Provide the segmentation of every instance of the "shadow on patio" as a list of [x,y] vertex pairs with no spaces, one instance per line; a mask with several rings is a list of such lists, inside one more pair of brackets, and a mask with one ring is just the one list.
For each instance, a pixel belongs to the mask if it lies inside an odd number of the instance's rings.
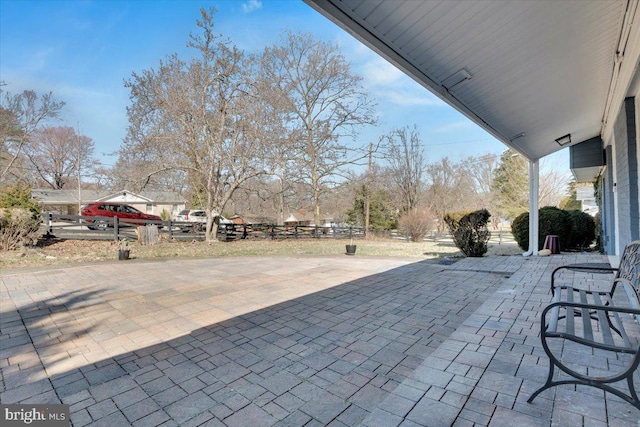
[[[36,345],[50,378],[29,384],[4,383],[6,390],[0,394],[3,403],[26,401],[34,403],[70,403],[73,425],[202,425],[253,426],[288,425],[380,426],[387,425],[549,425],[553,416],[555,424],[598,421],[612,425],[634,425],[639,412],[613,397],[591,390],[547,390],[530,406],[526,397],[544,381],[548,365],[538,339],[538,313],[548,301],[548,274],[555,265],[573,262],[584,254],[549,258],[493,257],[466,259],[447,267],[425,262],[410,263],[373,274],[352,272],[357,278],[332,286],[337,276],[349,277],[344,259],[299,257],[289,273],[276,274],[266,259],[236,267],[236,273],[213,279],[207,277],[224,267],[219,259],[191,263],[188,282],[177,267],[181,264],[155,263],[128,264],[120,273],[108,272],[118,283],[129,283],[134,271],[151,274],[151,270],[162,270],[150,286],[120,285],[109,289],[86,291],[87,300],[101,316],[65,332],[72,336],[82,334],[97,341],[105,357],[68,369],[63,359],[48,359],[43,356],[66,354],[68,339],[55,347],[47,346],[47,355]],[[160,341],[158,332],[174,323],[186,329],[205,319],[208,311],[228,318]],[[325,279],[324,289],[288,300],[292,279],[304,286],[311,279],[316,282]],[[246,302],[232,291],[240,286],[248,290]],[[238,315],[219,312],[226,302]],[[262,295],[265,308],[253,309]],[[281,270],[288,264],[274,259]],[[160,319],[156,314],[166,312],[170,314]],[[242,313],[245,302],[250,311]],[[165,269],[176,271],[170,277]]]

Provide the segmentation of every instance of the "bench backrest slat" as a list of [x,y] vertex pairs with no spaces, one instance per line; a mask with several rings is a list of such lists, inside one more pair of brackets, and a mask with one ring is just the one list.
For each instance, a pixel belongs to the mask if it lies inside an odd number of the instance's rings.
[[[574,334],[575,327],[574,322],[574,317],[571,313],[567,313],[566,323],[567,331],[572,334]],[[567,291],[567,296],[566,298],[569,303],[572,303],[574,294],[573,288],[568,288]]]
[[[592,341],[594,340],[592,326],[591,321],[590,312],[588,308],[581,308],[581,315],[583,327],[583,335],[585,339]],[[581,288],[579,291],[580,298],[580,302],[584,304],[588,304],[589,302],[587,296],[587,291]],[[573,317],[568,314],[566,315],[569,317]]]
[[623,341],[624,345],[627,349],[631,349],[635,347],[637,352],[640,349],[637,344],[634,346],[628,336],[625,329],[624,329],[622,321],[618,312],[610,312],[610,316],[613,317],[615,325],[619,332],[619,334]]
[[[602,310],[596,310],[598,320],[600,329],[604,343],[608,345],[615,345],[611,329],[610,330],[609,321],[606,311]],[[597,292],[593,294],[594,303],[599,306],[603,306],[603,304],[599,294]],[[612,303],[611,299],[607,295],[605,297],[610,305]]]

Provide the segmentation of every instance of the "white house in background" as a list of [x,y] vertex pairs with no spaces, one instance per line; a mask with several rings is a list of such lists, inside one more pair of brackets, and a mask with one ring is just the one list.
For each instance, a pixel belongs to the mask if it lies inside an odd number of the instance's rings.
[[[313,213],[309,212],[304,209],[300,209],[297,211],[295,211],[289,214],[289,217],[284,220],[284,225],[289,226],[315,226],[315,218]],[[334,225],[332,217],[326,214],[321,220],[321,227],[329,227]]]
[[594,216],[598,213],[599,209],[596,199],[593,184],[586,184],[576,188],[576,200],[581,201],[581,210],[584,212]]
[[181,210],[186,207],[187,202],[180,194],[172,192],[151,191],[136,193],[125,190],[116,192],[92,190],[68,190],[34,189],[31,196],[41,203],[43,211],[74,215],[78,214],[79,207],[95,202],[111,202],[128,204],[146,213],[161,216],[163,211],[173,217]]

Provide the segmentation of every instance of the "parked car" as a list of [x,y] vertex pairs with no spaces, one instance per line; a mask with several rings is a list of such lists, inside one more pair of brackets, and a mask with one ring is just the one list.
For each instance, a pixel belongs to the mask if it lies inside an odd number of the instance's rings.
[[[180,229],[184,232],[192,231],[201,232],[206,229],[207,215],[205,210],[183,209],[176,217],[174,221],[186,223],[186,224],[179,224]],[[220,215],[218,233],[224,232],[229,233],[234,231],[234,222]]]
[[123,222],[123,226],[131,225],[129,226],[145,225],[147,221],[162,221],[162,218],[156,215],[148,214],[144,213],[129,205],[120,203],[102,202],[95,202],[86,206],[81,209],[81,215],[87,217],[107,217],[94,219],[88,218],[84,219],[90,229],[105,229],[113,224],[112,220],[105,219],[116,217]]

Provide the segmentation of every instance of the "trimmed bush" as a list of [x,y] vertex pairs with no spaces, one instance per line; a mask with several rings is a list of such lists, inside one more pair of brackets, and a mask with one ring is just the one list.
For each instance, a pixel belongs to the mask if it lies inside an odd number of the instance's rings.
[[449,213],[444,216],[444,220],[448,227],[451,234],[452,234],[455,245],[468,257],[481,257],[488,251],[488,244],[491,234],[487,226],[491,214],[485,209],[480,210],[468,213],[460,212]]
[[569,213],[572,223],[572,230],[568,244],[568,248],[583,250],[591,245],[596,238],[596,226],[594,218],[590,215],[584,212],[577,210],[570,210]]
[[[539,231],[538,250],[542,249],[547,235],[559,235],[560,245],[562,249],[570,247],[569,245],[572,231],[572,221],[569,213],[556,207],[547,206],[539,209]],[[529,213],[527,212],[518,216],[512,223],[511,227],[514,238],[520,247],[524,250],[529,250]]]
[[40,236],[39,227],[41,223],[40,214],[40,208],[37,201],[31,198],[31,190],[29,187],[16,184],[3,190],[0,194],[0,249],[5,251],[17,249],[21,246],[35,244]]
[[11,209],[0,208],[0,249],[6,251],[18,249],[20,247],[35,244],[40,236],[39,227],[41,222],[39,218],[34,218],[33,213],[27,209],[17,208],[9,208]]
[[548,235],[558,235],[560,240],[560,248],[562,249],[567,248],[571,239],[572,227],[572,223],[570,215],[568,212],[556,207],[547,206],[540,209],[539,228],[539,249],[543,248],[545,237]]
[[516,217],[511,224],[511,228],[512,234],[519,247],[524,250],[528,250],[529,246],[529,212],[524,212]]
[[594,217],[594,219],[596,235],[595,250],[600,251],[598,252],[604,253],[603,231],[602,229],[601,216],[599,211]]
[[399,222],[399,226],[407,235],[412,242],[421,242],[430,230],[432,229],[434,221],[434,215],[428,210],[412,210],[400,218]]

